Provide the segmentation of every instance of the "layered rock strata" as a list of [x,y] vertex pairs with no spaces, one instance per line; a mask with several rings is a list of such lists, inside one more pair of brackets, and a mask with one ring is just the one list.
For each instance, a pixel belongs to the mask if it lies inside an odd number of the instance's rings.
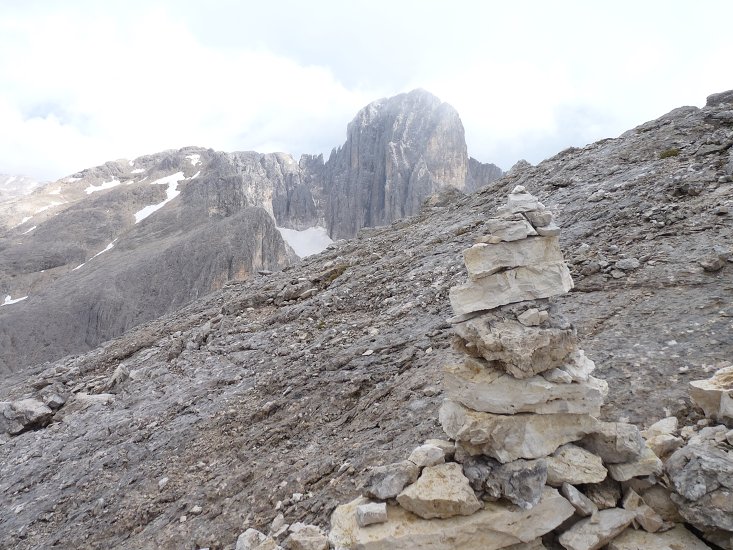
[[[463,254],[470,281],[450,291],[454,312],[455,348],[465,356],[462,363],[445,366],[445,399],[438,417],[449,441],[432,441],[415,449],[408,460],[375,468],[367,479],[362,497],[333,511],[330,541],[336,549],[457,548],[544,548],[542,540],[553,540],[569,550],[596,550],[630,529],[640,528],[648,532],[652,544],[664,544],[667,538],[656,541],[654,533],[673,527],[632,489],[654,487],[663,465],[634,425],[597,420],[608,387],[605,381],[591,376],[595,365],[578,347],[575,328],[557,313],[550,298],[568,291],[574,286],[560,249],[552,214],[522,187],[516,187],[497,217],[486,220],[487,235]],[[378,503],[387,511],[379,517],[369,512]]]

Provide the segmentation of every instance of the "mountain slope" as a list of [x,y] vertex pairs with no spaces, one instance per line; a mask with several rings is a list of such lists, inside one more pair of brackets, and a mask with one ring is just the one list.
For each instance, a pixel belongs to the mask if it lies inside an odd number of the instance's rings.
[[733,94],[712,97],[705,109],[681,108],[613,139],[566,151],[533,167],[523,162],[490,187],[382,228],[363,230],[355,240],[340,242],[284,271],[250,281],[234,282],[172,314],[141,325],[97,350],[2,380],[0,399],[59,396],[68,399],[48,427],[8,437],[0,449],[0,490],[11,513],[0,517],[0,545],[21,549],[48,546],[138,548],[232,548],[238,534],[250,525],[264,530],[279,511],[288,523],[302,521],[326,524],[331,508],[356,496],[366,467],[404,459],[417,441],[442,433],[436,421],[441,398],[440,368],[451,361],[448,288],[465,280],[461,252],[485,234],[484,221],[516,184],[522,184],[552,209],[563,230],[561,242],[577,288],[556,302],[578,329],[581,344],[611,388],[604,415],[646,425],[670,413],[687,414],[687,381],[706,377],[709,370],[732,364],[731,322],[733,202]]

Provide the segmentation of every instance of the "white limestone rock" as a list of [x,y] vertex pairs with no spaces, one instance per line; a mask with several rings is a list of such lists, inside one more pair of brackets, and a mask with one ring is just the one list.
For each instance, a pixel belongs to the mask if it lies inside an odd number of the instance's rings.
[[379,523],[383,523],[387,521],[387,510],[385,502],[366,502],[356,507],[356,522],[361,527],[365,527],[368,525]]
[[576,382],[584,382],[588,380],[591,374],[595,369],[595,363],[590,359],[586,357],[583,350],[574,350],[567,358],[567,360],[560,368],[569,374],[572,380]]
[[635,517],[635,513],[624,509],[614,508],[600,511],[592,517],[580,521],[559,537],[559,542],[568,550],[597,550],[605,545],[626,529]]
[[536,308],[531,308],[526,310],[517,316],[518,321],[525,326],[539,326],[548,320],[548,313],[545,311],[541,311]]
[[365,496],[383,500],[396,497],[406,486],[416,481],[419,475],[420,471],[419,467],[409,460],[405,460],[397,463],[375,467],[371,471],[365,483],[365,487],[364,492]]
[[454,329],[457,335],[465,341],[467,346],[471,346],[471,353],[490,361],[496,361],[499,367],[516,378],[525,379],[562,365],[566,359],[576,348],[576,335],[572,326],[552,326],[544,327],[526,327],[514,319],[498,319],[494,316],[484,315],[455,325]]
[[645,445],[642,450],[640,457],[632,461],[623,463],[607,464],[608,471],[612,478],[618,481],[626,481],[634,477],[639,477],[653,475],[661,475],[663,471],[663,465],[661,461],[651,449]]
[[508,196],[506,206],[507,210],[513,213],[522,213],[530,211],[541,211],[545,209],[544,205],[539,202],[537,198],[523,190],[521,192],[516,190],[522,186],[517,186]]
[[604,463],[609,464],[629,462],[637,460],[641,455],[645,445],[637,427],[630,424],[619,422],[603,422],[598,425],[596,430],[582,440],[581,445],[602,458]]
[[10,402],[0,402],[0,434],[7,433],[11,435],[15,435],[27,429],[45,426],[50,422],[54,415],[54,411],[41,401],[33,398],[29,398]]
[[677,525],[673,529],[660,533],[649,533],[628,528],[616,538],[609,542],[606,550],[709,550],[711,548],[681,525]]
[[565,263],[560,262],[552,264],[538,265],[520,267],[511,269],[483,277],[476,281],[470,281],[466,284],[452,287],[449,292],[451,304],[456,315],[466,314],[476,311],[493,309],[502,305],[524,301],[551,297],[569,292],[574,286],[570,273]]
[[553,454],[547,458],[547,483],[552,486],[558,487],[566,483],[573,485],[591,483],[599,483],[606,478],[607,471],[602,462],[601,458],[582,448],[572,444],[567,444],[558,448]]
[[533,543],[544,534],[553,530],[573,514],[573,507],[553,489],[546,488],[539,503],[532,510],[525,510],[517,506],[500,503],[485,503],[485,508],[469,516],[456,516],[451,518],[426,520],[418,518],[399,506],[387,505],[388,522],[360,528],[356,523],[354,510],[365,500],[359,499],[336,508],[331,518],[330,542],[336,550],[356,549],[363,550],[444,550],[470,549],[496,550],[526,543]]
[[237,538],[235,550],[283,550],[274,539],[254,529],[249,528]]
[[300,523],[295,523],[290,528],[291,534],[285,539],[284,544],[289,550],[329,550],[329,544],[328,537],[321,529],[314,525],[307,525]]
[[520,214],[498,218],[491,218],[485,221],[485,228],[489,235],[501,241],[510,242],[524,239],[528,237],[537,235],[537,233],[530,223]]
[[397,496],[398,503],[407,510],[425,519],[436,518],[447,518],[459,515],[471,515],[482,507],[475,495],[462,471],[461,465],[456,463],[446,463],[424,468],[421,475],[417,481],[406,488]]
[[420,468],[445,463],[445,453],[441,447],[429,444],[424,444],[414,449],[411,453],[408,459]]
[[504,269],[526,266],[537,266],[564,262],[557,237],[531,237],[524,240],[491,244],[479,243],[464,251],[464,260],[470,279],[475,281]]
[[598,508],[592,501],[576,488],[574,486],[567,483],[563,483],[560,492],[573,506],[577,514],[582,517],[588,517],[598,512]]
[[709,379],[690,382],[690,396],[694,403],[704,410],[706,416],[723,421],[733,419],[733,407],[730,402],[733,400],[733,365],[719,370]]
[[659,435],[671,435],[678,430],[678,418],[671,416],[660,420],[654,423],[646,429],[641,431],[642,436],[647,440]]
[[467,358],[464,364],[447,366],[444,370],[444,388],[448,397],[476,411],[487,412],[498,414],[514,414],[524,412],[543,414],[568,413],[598,415],[604,398],[609,391],[606,381],[591,377],[587,382],[564,384],[553,383],[540,376],[533,376],[524,380],[520,380],[478,359]]
[[473,411],[451,400],[445,400],[440,409],[439,418],[445,433],[453,439],[459,441],[471,455],[483,454],[493,457],[503,463],[509,462],[520,458],[529,459],[542,458],[554,452],[559,446],[579,439],[596,429],[598,421],[591,416],[582,414],[558,414],[548,415],[520,414],[509,416]]
[[442,450],[444,454],[445,460],[452,460],[455,453],[455,444],[453,441],[440,439],[429,439],[424,442],[425,445],[432,445],[438,447]]

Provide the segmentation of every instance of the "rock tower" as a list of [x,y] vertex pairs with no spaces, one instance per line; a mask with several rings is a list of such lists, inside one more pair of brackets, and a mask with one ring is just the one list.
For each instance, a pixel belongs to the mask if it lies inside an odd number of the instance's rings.
[[430,440],[415,449],[407,460],[373,469],[364,487],[362,497],[333,511],[330,540],[334,549],[491,549],[534,550],[545,548],[544,540],[571,550],[596,550],[612,541],[620,550],[639,541],[632,524],[654,539],[653,544],[682,543],[685,548],[708,548],[680,525],[674,529],[633,490],[654,486],[664,467],[634,425],[597,420],[608,389],[606,382],[592,376],[594,364],[578,346],[574,327],[559,314],[549,298],[566,293],[574,286],[559,246],[559,231],[551,213],[520,185],[512,191],[496,217],[486,220],[486,236],[464,253],[469,282],[451,289],[450,298],[454,312],[455,348],[463,354],[463,362],[446,366],[444,384],[446,396],[438,417],[448,440]]

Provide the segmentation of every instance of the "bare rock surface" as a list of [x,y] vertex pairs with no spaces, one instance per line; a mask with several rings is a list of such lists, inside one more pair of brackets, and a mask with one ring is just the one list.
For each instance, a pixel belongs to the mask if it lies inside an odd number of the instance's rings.
[[[231,548],[246,524],[264,531],[279,511],[291,522],[325,525],[335,505],[358,496],[370,466],[407,459],[416,443],[443,435],[435,419],[444,395],[436,386],[443,365],[457,362],[451,343],[449,288],[467,279],[461,264],[461,252],[486,236],[485,219],[517,184],[524,185],[554,212],[563,231],[559,241],[576,285],[569,294],[552,298],[557,309],[576,324],[578,343],[596,363],[595,375],[608,381],[609,393],[601,419],[625,418],[642,427],[669,416],[696,418],[687,398],[689,381],[705,379],[730,364],[733,348],[731,333],[731,181],[719,181],[729,160],[731,124],[716,116],[731,110],[730,103],[679,109],[617,137],[563,152],[533,167],[524,163],[485,189],[380,228],[362,230],[354,240],[335,243],[320,255],[307,258],[287,270],[231,282],[179,310],[142,324],[90,351],[1,377],[0,401],[105,393],[116,368],[124,363],[131,377],[115,387],[115,399],[64,415],[65,404],[46,428],[0,438],[0,491],[7,514],[0,514],[0,547],[23,549],[59,546],[134,549]],[[723,260],[721,270],[707,272],[696,261],[712,253]],[[629,271],[615,270],[615,262],[625,257],[638,258],[639,268]],[[0,307],[0,326],[8,327],[10,310],[31,301]],[[595,204],[585,199],[602,185],[610,197]],[[181,523],[181,514],[197,505],[204,509]],[[680,154],[660,159],[660,153],[674,147]],[[162,477],[170,478],[162,492],[157,485]],[[314,290],[302,297],[304,282]]]
[[456,463],[446,463],[424,468],[418,480],[404,489],[396,498],[397,502],[405,509],[425,519],[436,518],[447,518],[459,515],[470,515],[480,509],[481,505],[470,486],[468,480],[463,474],[461,465]]
[[605,545],[619,534],[631,523],[635,516],[634,512],[616,508],[599,511],[593,518],[588,518],[580,521],[559,537],[560,544],[568,550],[597,550]]
[[648,533],[644,531],[629,528],[609,543],[606,550],[710,550],[710,547],[689,531],[683,525],[677,525],[673,529],[660,533]]

